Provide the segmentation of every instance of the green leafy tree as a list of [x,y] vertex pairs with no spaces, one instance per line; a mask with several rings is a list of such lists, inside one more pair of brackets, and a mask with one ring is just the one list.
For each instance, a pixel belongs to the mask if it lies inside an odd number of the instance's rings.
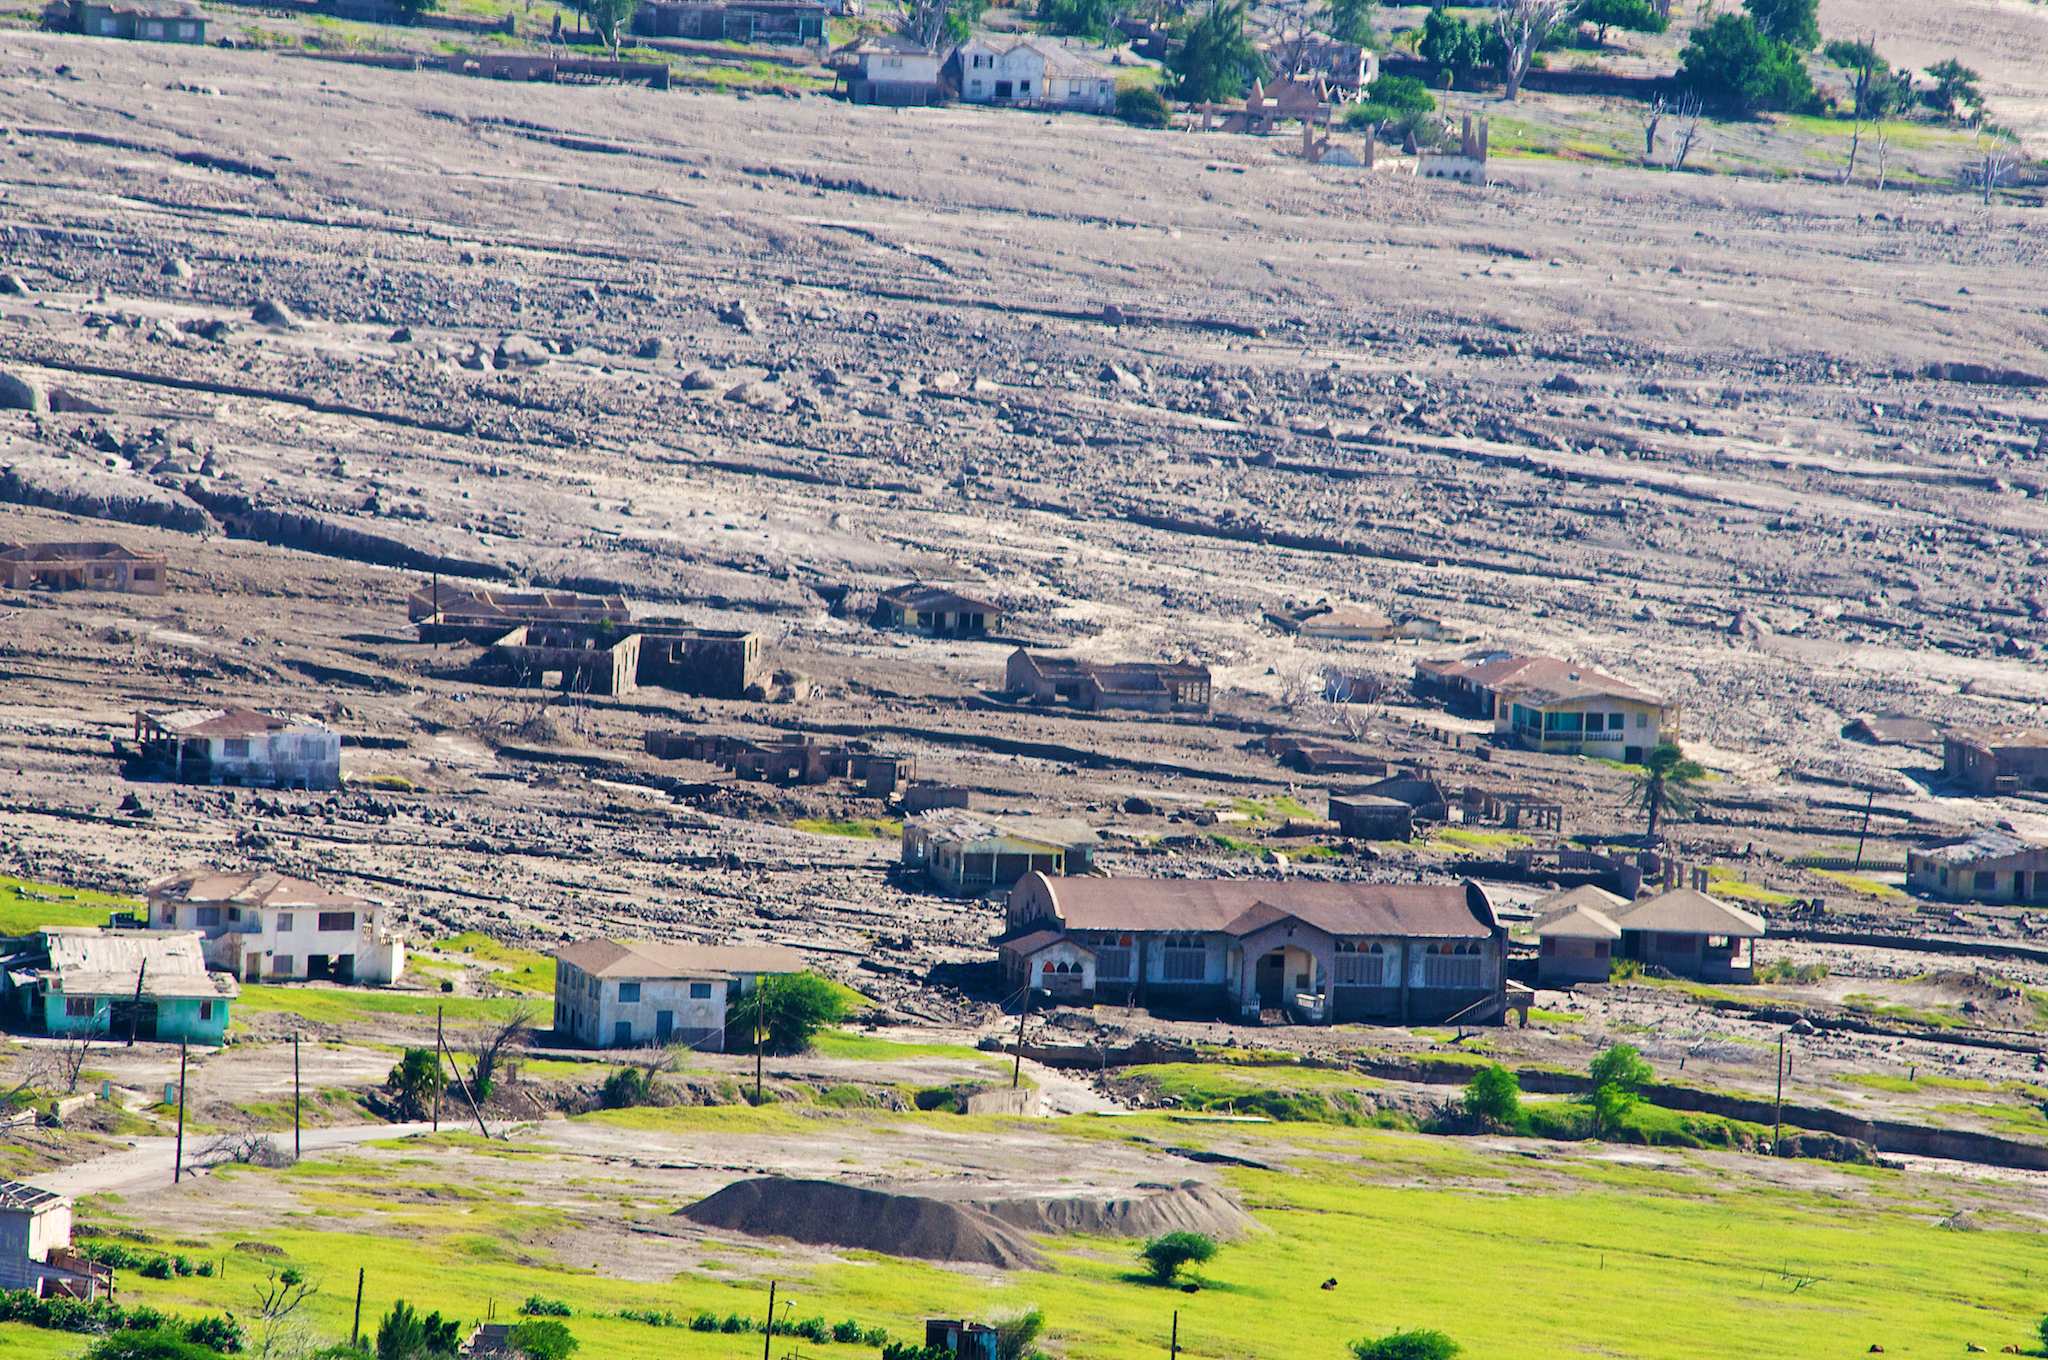
[[2048,1349],[2048,1316],[2044,1316],[2041,1320],[2037,1328],[2037,1332],[2041,1339],[2044,1349]]
[[1686,757],[1676,743],[1662,742],[1647,753],[1641,771],[1632,779],[1631,804],[1645,813],[1647,820],[1646,836],[1654,841],[1660,822],[1668,818],[1689,816],[1696,808],[1697,786],[1707,777],[1705,767]]
[[758,1037],[765,1039],[764,1050],[785,1055],[807,1050],[818,1031],[845,1018],[846,1003],[842,994],[826,979],[814,973],[808,973],[765,976],[727,1012],[727,1043],[753,1049]]
[[1583,0],[1576,13],[1577,20],[1594,27],[1596,44],[1606,46],[1609,29],[1656,34],[1666,32],[1669,20],[1647,0]]
[[1616,1044],[1598,1055],[1590,1065],[1589,1076],[1594,1086],[1590,1103],[1594,1120],[1594,1136],[1603,1137],[1615,1130],[1638,1102],[1641,1087],[1654,1078],[1654,1071],[1636,1048],[1626,1044]]
[[1461,1347],[1444,1332],[1432,1330],[1411,1330],[1392,1333],[1375,1339],[1353,1341],[1350,1348],[1355,1360],[1454,1360],[1461,1352]]
[[400,1063],[392,1068],[386,1083],[393,1095],[394,1102],[405,1119],[415,1120],[424,1118],[431,1109],[435,1098],[444,1088],[445,1075],[437,1054],[434,1050],[423,1048],[409,1048],[404,1051]]
[[1197,104],[1230,100],[1240,96],[1251,81],[1265,74],[1264,60],[1246,29],[1247,0],[1213,0],[1186,32],[1178,46],[1169,53],[1166,65],[1176,78],[1176,94],[1181,100]]
[[1766,110],[1791,110],[1807,104],[1813,96],[1810,78],[1798,50],[1765,34],[1750,16],[1724,13],[1695,30],[1681,57],[1679,81],[1705,103],[1723,111],[1746,115]]
[[1163,96],[1155,89],[1148,86],[1133,85],[1119,90],[1116,99],[1116,113],[1121,120],[1134,126],[1146,128],[1165,128],[1171,124],[1171,111]]
[[528,1360],[568,1360],[579,1348],[579,1343],[564,1323],[552,1318],[533,1318],[521,1322],[512,1328],[508,1336],[511,1346]]
[[1105,39],[1115,32],[1115,23],[1124,10],[1123,0],[1038,0],[1037,18],[1052,33],[1070,36],[1082,36],[1098,40]]
[[1759,29],[1767,36],[1803,52],[1810,51],[1818,45],[1821,37],[1818,22],[1818,0],[1743,0],[1744,7]]
[[1183,1230],[1168,1233],[1145,1242],[1139,1253],[1154,1281],[1162,1285],[1172,1284],[1186,1265],[1206,1263],[1214,1257],[1218,1247],[1213,1239],[1204,1234]]
[[458,1347],[460,1324],[455,1318],[443,1319],[438,1311],[422,1316],[404,1300],[397,1300],[381,1321],[376,1334],[375,1351],[376,1360],[444,1360],[455,1355]]
[[1826,59],[1852,76],[1853,110],[1856,117],[1872,120],[1886,119],[1901,111],[1912,101],[1911,78],[1904,72],[1894,70],[1869,41],[1836,39],[1826,43],[1822,51]]
[[570,8],[582,18],[601,42],[612,50],[614,58],[618,57],[622,35],[630,26],[631,21],[639,6],[639,0],[569,0]]
[[1480,29],[1439,5],[1427,14],[1417,46],[1417,56],[1435,70],[1439,83],[1447,88],[1465,78],[1484,62],[1485,43]]
[[1948,120],[1961,122],[1966,120],[1965,109],[1973,116],[1982,110],[1982,97],[1978,73],[1951,57],[1926,68],[1929,76],[1935,83],[1927,98],[1928,105]]
[[1377,47],[1378,39],[1374,24],[1378,0],[1329,0],[1325,21],[1329,35],[1336,40],[1370,48]]
[[1463,1096],[1463,1106],[1468,1116],[1484,1125],[1508,1129],[1518,1128],[1522,1120],[1521,1093],[1518,1079],[1514,1073],[1500,1064],[1492,1064],[1477,1071],[1466,1087]]

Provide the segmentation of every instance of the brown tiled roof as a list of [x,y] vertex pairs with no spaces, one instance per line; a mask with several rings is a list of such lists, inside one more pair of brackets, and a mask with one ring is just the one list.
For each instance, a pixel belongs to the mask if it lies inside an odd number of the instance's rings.
[[593,976],[619,978],[702,978],[764,973],[794,973],[804,971],[804,960],[793,950],[777,945],[718,946],[658,941],[621,941],[594,939],[568,945],[555,952],[555,958]]
[[1053,905],[1067,930],[1204,931],[1243,934],[1289,915],[1333,934],[1377,934],[1451,938],[1485,938],[1495,927],[1495,918],[1482,890],[1471,884],[1395,884],[1250,880],[1047,877]]
[[901,607],[917,611],[998,613],[1002,611],[997,604],[944,587],[912,582],[881,592],[879,596]]
[[1469,654],[1461,658],[1440,658],[1417,663],[1417,672],[1444,679],[1459,678],[1472,684],[1501,693],[1515,692],[1525,697],[1556,702],[1576,698],[1614,697],[1648,703],[1664,703],[1662,696],[1573,661],[1547,656],[1510,653],[1495,650]]
[[1629,906],[1627,900],[1593,885],[1585,885],[1554,893],[1538,901],[1534,906],[1538,938],[1569,938],[1618,939],[1622,931],[1614,918]]
[[[1039,930],[1003,943],[999,951],[1012,954],[1020,958],[1029,958],[1049,947],[1067,940],[1066,936],[1058,930]],[[1083,952],[1092,953],[1085,945],[1077,941],[1068,941],[1076,948]]]
[[1625,931],[1667,934],[1699,934],[1754,938],[1767,934],[1765,918],[1694,889],[1678,888],[1641,901],[1614,916],[1616,923]]

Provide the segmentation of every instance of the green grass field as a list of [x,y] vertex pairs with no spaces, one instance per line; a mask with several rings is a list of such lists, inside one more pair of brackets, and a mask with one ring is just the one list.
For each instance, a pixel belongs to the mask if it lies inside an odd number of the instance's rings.
[[842,819],[798,818],[792,824],[795,829],[812,834],[837,836],[861,839],[893,839],[901,837],[903,825],[900,820],[878,817]]
[[105,925],[112,910],[137,907],[137,900],[117,895],[42,883],[0,875],[0,935],[19,935],[47,925]]
[[[1342,1359],[1346,1341],[1407,1326],[1443,1327],[1474,1357],[1536,1356],[1743,1360],[1860,1355],[1876,1344],[1892,1355],[1960,1355],[1965,1346],[2029,1345],[2048,1296],[2039,1226],[1938,1227],[1963,1183],[1862,1168],[1831,1168],[1819,1189],[1771,1184],[1725,1154],[1674,1153],[1672,1166],[1637,1165],[1574,1153],[1528,1158],[1469,1141],[1367,1129],[1275,1124],[1204,1127],[1143,1117],[1064,1121],[1081,1156],[1089,1140],[1190,1143],[1226,1130],[1278,1169],[1226,1172],[1265,1230],[1227,1246],[1199,1272],[1199,1292],[1168,1291],[1133,1280],[1135,1243],[1071,1238],[1048,1245],[1051,1268],[990,1280],[937,1265],[864,1255],[815,1264],[776,1255],[767,1243],[717,1244],[716,1267],[653,1283],[608,1279],[543,1244],[583,1216],[582,1204],[627,1197],[636,1217],[671,1209],[607,1182],[538,1199],[458,1174],[447,1154],[481,1145],[459,1135],[408,1145],[400,1156],[334,1158],[285,1172],[234,1171],[284,1179],[301,1209],[180,1248],[230,1259],[226,1279],[121,1280],[126,1299],[181,1309],[244,1310],[264,1265],[234,1244],[260,1240],[324,1282],[310,1318],[326,1337],[346,1336],[356,1268],[366,1267],[365,1317],[378,1318],[395,1297],[471,1319],[536,1293],[568,1303],[583,1355],[635,1359],[749,1356],[759,1340],[623,1321],[619,1309],[760,1313],[771,1274],[795,1317],[850,1318],[909,1337],[926,1315],[984,1317],[1035,1304],[1049,1317],[1048,1348],[1070,1360],[1123,1360],[1162,1351],[1176,1310],[1184,1353],[1213,1360]],[[887,1117],[745,1109],[629,1112],[586,1117],[618,1127],[824,1135]],[[871,1360],[871,1347],[804,1345],[804,1355]],[[933,1116],[960,1130],[999,1133],[1007,1122]],[[30,1336],[24,1356],[73,1353]],[[515,1164],[533,1152],[494,1146]]]
[[312,1023],[340,1025],[383,1017],[404,1017],[431,1020],[439,1009],[450,1022],[506,1018],[522,1007],[534,1013],[537,1019],[546,1020],[546,1007],[521,997],[485,998],[456,996],[433,992],[345,989],[253,983],[245,983],[234,1005],[241,1014],[293,1015]]

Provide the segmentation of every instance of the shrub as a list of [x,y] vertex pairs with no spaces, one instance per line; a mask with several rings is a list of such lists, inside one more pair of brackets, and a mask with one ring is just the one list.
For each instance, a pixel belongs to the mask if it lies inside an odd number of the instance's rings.
[[1448,87],[1481,65],[1484,59],[1485,40],[1480,29],[1440,5],[1428,12],[1416,49],[1419,58],[1433,67],[1440,85]]
[[1131,86],[1118,91],[1116,98],[1116,114],[1123,121],[1137,127],[1160,129],[1168,127],[1171,121],[1170,109],[1164,97],[1155,89],[1144,86]]
[[139,1268],[138,1273],[144,1278],[156,1280],[167,1280],[173,1277],[173,1266],[169,1257],[159,1256],[145,1260]]
[[1664,33],[1668,27],[1668,19],[1647,0],[1586,0],[1573,16],[1579,22],[1593,26],[1597,44],[1605,46],[1610,28],[1643,33]]
[[1044,1329],[1045,1317],[1041,1309],[1034,1308],[1000,1319],[994,1323],[997,1335],[997,1360],[1028,1360],[1038,1352],[1036,1344]]
[[1350,1346],[1355,1360],[1452,1360],[1461,1353],[1461,1347],[1444,1332],[1433,1330],[1411,1330],[1392,1333],[1375,1339],[1354,1341]]
[[646,1068],[630,1064],[613,1070],[602,1085],[599,1096],[606,1109],[624,1109],[648,1104],[655,1084]]
[[534,1295],[527,1297],[520,1307],[521,1314],[533,1317],[549,1317],[566,1318],[572,1316],[572,1310],[566,1302]]
[[231,1316],[207,1316],[186,1323],[182,1330],[186,1340],[201,1347],[227,1354],[239,1353],[244,1347],[246,1337],[243,1328]]
[[1463,1103],[1467,1116],[1482,1125],[1511,1130],[1519,1127],[1523,1121],[1519,1082],[1515,1074],[1499,1064],[1492,1064],[1477,1072],[1465,1088]]
[[1707,104],[1726,111],[1747,115],[1764,110],[1791,110],[1809,105],[1816,98],[1800,52],[1762,31],[1750,16],[1725,13],[1695,30],[1681,57],[1679,81]]
[[82,1360],[219,1360],[222,1352],[191,1341],[176,1331],[167,1329],[154,1329],[146,1331],[124,1331],[102,1338],[87,1349]]
[[858,1320],[848,1319],[834,1325],[831,1329],[831,1341],[841,1344],[859,1344],[865,1332]]
[[816,1344],[827,1344],[832,1339],[830,1330],[823,1317],[810,1317],[787,1326],[788,1333]]
[[840,992],[825,977],[808,973],[766,976],[729,1010],[726,1032],[729,1041],[736,1038],[741,1045],[752,1046],[757,1032],[765,1035],[767,1052],[794,1053],[806,1050],[819,1030],[845,1017],[846,1003]]
[[564,1323],[553,1318],[536,1318],[520,1322],[509,1331],[508,1339],[515,1350],[532,1360],[568,1360],[580,1346]]
[[378,1326],[375,1342],[376,1360],[436,1360],[454,1355],[459,1341],[460,1322],[453,1318],[443,1319],[437,1311],[421,1317],[405,1300],[396,1300]]
[[751,1318],[743,1317],[736,1313],[730,1313],[721,1321],[719,1329],[724,1334],[740,1334],[753,1332],[755,1325]]
[[1185,1265],[1206,1263],[1216,1254],[1217,1246],[1214,1240],[1204,1234],[1182,1230],[1168,1233],[1147,1241],[1140,1250],[1140,1257],[1146,1264],[1153,1280],[1161,1284],[1172,1284]]
[[408,1048],[403,1052],[400,1063],[391,1069],[386,1082],[400,1114],[406,1119],[417,1120],[425,1117],[445,1084],[445,1075],[436,1051],[424,1048]]
[[1654,1071],[1633,1046],[1618,1043],[1595,1058],[1588,1071],[1595,1088],[1588,1103],[1592,1113],[1594,1137],[1601,1137],[1613,1132],[1636,1104],[1640,1087],[1654,1077]]
[[707,1310],[703,1310],[693,1315],[688,1324],[691,1330],[699,1332],[717,1332],[721,1330],[720,1319],[713,1313]]
[[1038,0],[1037,17],[1050,32],[1066,36],[1082,36],[1100,40],[1113,34],[1122,6],[1119,0]]
[[1817,17],[1818,0],[1744,0],[1744,7],[1759,29],[1770,38],[1800,51],[1810,51],[1821,41]]

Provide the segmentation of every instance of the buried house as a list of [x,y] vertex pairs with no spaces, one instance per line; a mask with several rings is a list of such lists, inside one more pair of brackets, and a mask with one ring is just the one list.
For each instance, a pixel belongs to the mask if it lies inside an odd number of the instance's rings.
[[1708,982],[1743,983],[1754,981],[1754,940],[1764,937],[1768,930],[1763,917],[1712,896],[1697,888],[1675,888],[1641,899],[1611,915],[1620,930],[1619,954],[1681,977]]
[[905,819],[902,835],[901,863],[919,871],[939,890],[959,896],[1010,888],[1028,873],[1041,872],[1059,876],[1089,872],[1099,837],[1084,823],[1070,819],[1029,817],[1003,818],[959,808],[940,808]]
[[1057,878],[1034,872],[1020,881],[1008,900],[1003,960],[1013,977],[1077,1003],[1131,1004],[1164,1011],[1253,1021],[1277,1011],[1298,1022],[1486,1023],[1504,1016],[1506,932],[1477,883],[1425,884],[1252,880]]
[[242,707],[139,712],[134,717],[134,738],[139,748],[139,764],[176,782],[328,790],[340,786],[340,736],[313,716],[284,715]]

